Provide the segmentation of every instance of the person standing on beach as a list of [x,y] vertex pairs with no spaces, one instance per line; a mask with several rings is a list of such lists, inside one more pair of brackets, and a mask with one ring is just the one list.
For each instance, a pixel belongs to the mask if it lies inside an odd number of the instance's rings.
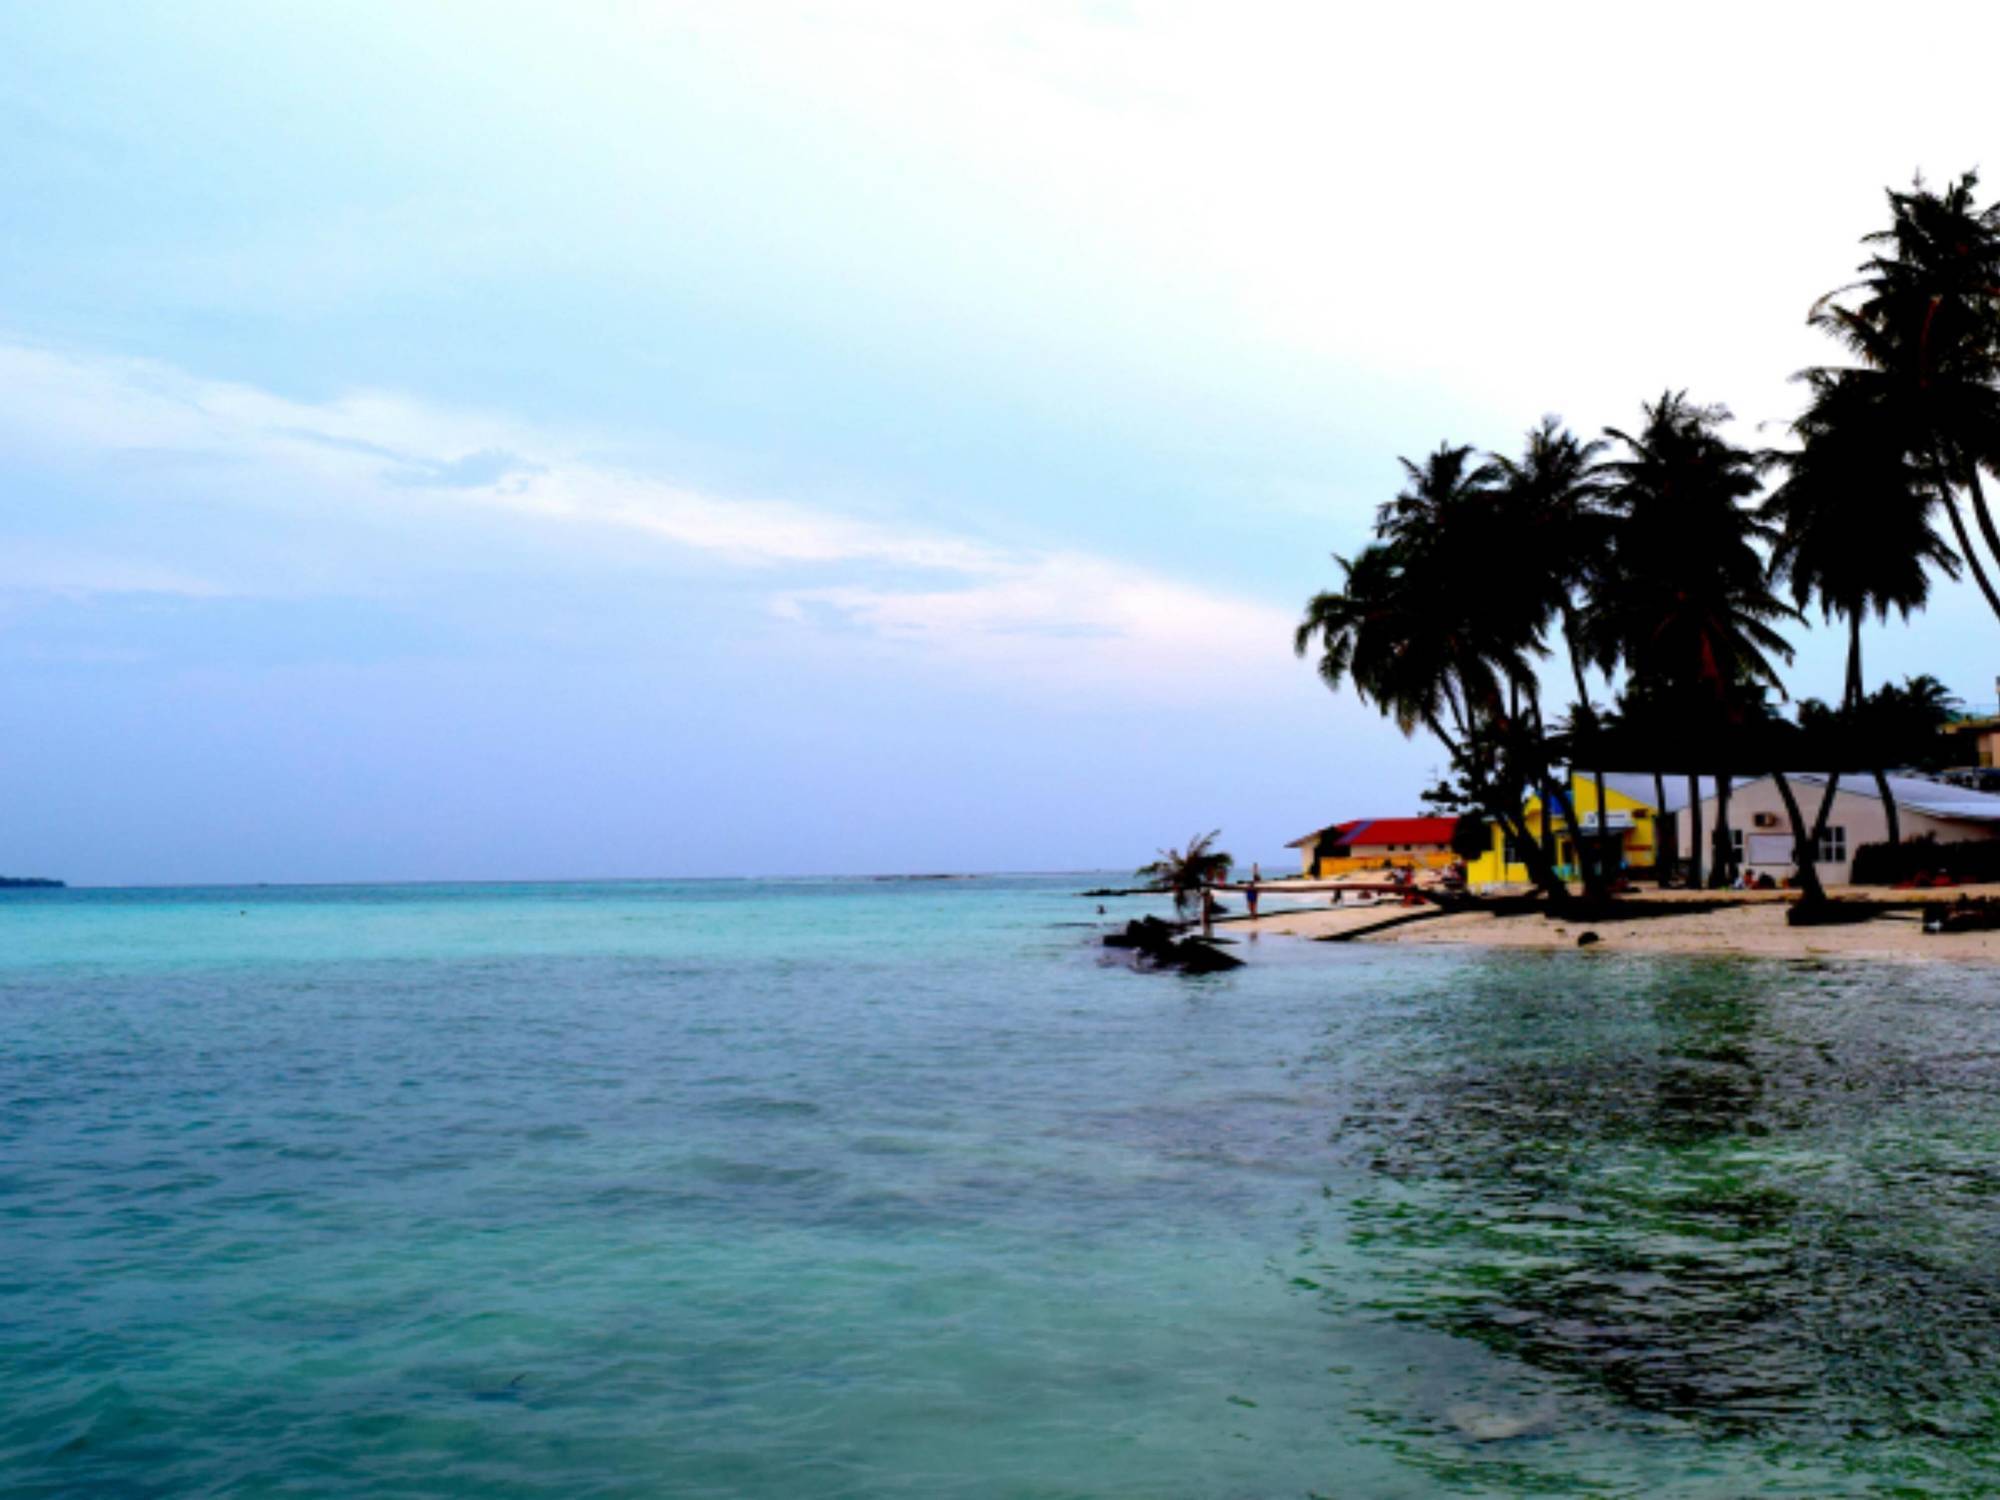
[[1261,878],[1260,866],[1253,860],[1249,883],[1244,893],[1249,916],[1254,920],[1258,914],[1258,902],[1259,898],[1258,885]]

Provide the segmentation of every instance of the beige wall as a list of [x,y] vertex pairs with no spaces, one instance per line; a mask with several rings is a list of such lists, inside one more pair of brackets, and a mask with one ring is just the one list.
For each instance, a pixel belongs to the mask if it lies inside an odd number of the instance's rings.
[[[1752,873],[1769,873],[1779,880],[1793,873],[1792,834],[1784,803],[1774,781],[1768,778],[1732,790],[1730,810],[1731,827],[1745,833],[1745,864]],[[1887,841],[1887,814],[1878,796],[1848,792],[1845,777],[1827,825],[1846,829],[1846,861],[1819,863],[1818,872],[1824,884],[1848,884],[1853,854],[1864,844]],[[1931,834],[1941,843],[1985,838],[1996,830],[1977,822],[1939,819],[1899,803],[1901,833],[1905,840]],[[1815,819],[1824,785],[1795,781],[1790,784],[1808,825]],[[1713,795],[1702,802],[1702,862],[1706,870],[1711,854],[1716,805]],[[1676,814],[1680,850],[1689,849],[1691,821],[1687,808]],[[1776,820],[1762,827],[1755,825],[1757,813],[1772,815]]]
[[1357,859],[1379,861],[1386,858],[1415,858],[1438,857],[1448,861],[1453,856],[1449,845],[1424,844],[1386,845],[1350,845],[1350,856]]

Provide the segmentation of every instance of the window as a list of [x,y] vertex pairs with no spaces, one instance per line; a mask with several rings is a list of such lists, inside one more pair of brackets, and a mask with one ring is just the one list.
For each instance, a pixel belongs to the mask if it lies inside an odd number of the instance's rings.
[[1845,863],[1848,857],[1845,826],[1829,826],[1824,831],[1820,840],[1816,857],[1818,863]]
[[1525,862],[1518,846],[1511,836],[1503,838],[1503,862],[1508,865],[1519,864]]
[[1731,850],[1731,861],[1740,866],[1745,860],[1745,831],[1740,828],[1732,828],[1730,832]]

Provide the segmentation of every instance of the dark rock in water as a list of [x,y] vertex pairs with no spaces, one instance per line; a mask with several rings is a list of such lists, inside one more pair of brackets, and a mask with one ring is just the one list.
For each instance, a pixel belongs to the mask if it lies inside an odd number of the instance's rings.
[[1172,944],[1179,929],[1158,918],[1149,916],[1127,922],[1124,932],[1105,935],[1104,944],[1109,947],[1148,949],[1165,947]]
[[1186,973],[1218,972],[1242,966],[1242,961],[1219,950],[1214,940],[1196,937],[1180,938],[1174,925],[1152,916],[1128,922],[1123,932],[1108,934],[1102,939],[1105,947],[1134,950],[1139,962],[1148,967],[1176,969]]
[[1587,930],[1577,937],[1577,947],[1585,947],[1597,944],[1603,940],[1595,930]]
[[1174,945],[1171,957],[1155,960],[1163,966],[1170,965],[1190,974],[1220,972],[1244,966],[1241,960],[1197,939],[1186,939]]

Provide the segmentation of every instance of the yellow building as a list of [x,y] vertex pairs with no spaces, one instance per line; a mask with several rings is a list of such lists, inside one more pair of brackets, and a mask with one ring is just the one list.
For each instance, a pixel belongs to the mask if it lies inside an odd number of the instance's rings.
[[[1653,870],[1659,857],[1659,809],[1607,782],[1604,815],[1600,820],[1594,777],[1579,773],[1572,777],[1571,798],[1586,840],[1600,836],[1617,842],[1620,869]],[[1502,828],[1496,824],[1490,829],[1490,849],[1468,865],[1467,884],[1472,889],[1505,884],[1527,884],[1532,878]],[[1547,814],[1547,833],[1553,838],[1556,869],[1566,879],[1577,878],[1576,840],[1560,803]],[[1544,832],[1544,811],[1540,798],[1530,798],[1523,807],[1524,820],[1530,833],[1539,840]]]
[[1397,868],[1446,869],[1458,861],[1451,845],[1459,819],[1449,816],[1356,819],[1322,828],[1290,842],[1288,846],[1300,850],[1302,875],[1308,879],[1326,879],[1353,873]]
[[1943,726],[1943,733],[1965,736],[1958,748],[1972,757],[1973,763],[1982,768],[2000,767],[2000,716],[1987,715],[1963,718]]

